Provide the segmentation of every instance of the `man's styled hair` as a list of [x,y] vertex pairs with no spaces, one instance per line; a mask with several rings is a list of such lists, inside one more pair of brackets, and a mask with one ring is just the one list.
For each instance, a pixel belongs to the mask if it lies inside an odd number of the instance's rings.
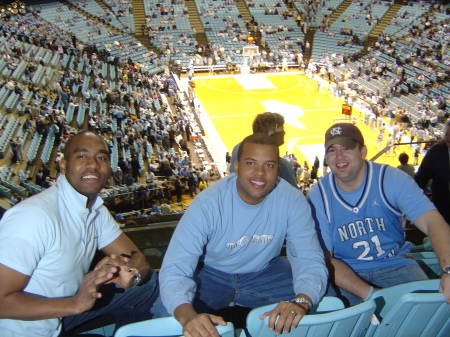
[[268,145],[276,147],[278,153],[277,158],[278,161],[279,159],[279,150],[278,145],[274,138],[267,135],[268,134],[262,133],[256,133],[254,134],[246,137],[242,142],[239,147],[237,160],[239,161],[243,153],[245,144],[249,143],[253,144]]
[[271,131],[274,132],[280,127],[284,125],[285,121],[283,116],[278,113],[267,112],[260,114],[258,114],[254,120],[252,125],[253,133],[263,133],[267,134]]

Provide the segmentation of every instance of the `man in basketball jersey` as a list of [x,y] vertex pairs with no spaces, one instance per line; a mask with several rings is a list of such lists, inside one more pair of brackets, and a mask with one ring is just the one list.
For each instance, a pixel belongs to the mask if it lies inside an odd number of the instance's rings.
[[[337,286],[335,290],[348,299],[351,306],[369,298],[378,289],[412,281],[428,279],[419,266],[409,255],[411,243],[405,241],[405,232],[401,224],[403,214],[425,233],[429,235],[443,271],[440,288],[445,294],[447,300],[450,304],[450,228],[432,204],[410,177],[402,171],[395,168],[366,161],[367,150],[360,129],[349,123],[338,123],[328,129],[325,136],[326,159],[331,170],[309,193],[309,199],[315,217],[320,229],[320,235],[330,273],[330,280],[333,286]],[[328,294],[332,294],[335,289],[331,286]]]

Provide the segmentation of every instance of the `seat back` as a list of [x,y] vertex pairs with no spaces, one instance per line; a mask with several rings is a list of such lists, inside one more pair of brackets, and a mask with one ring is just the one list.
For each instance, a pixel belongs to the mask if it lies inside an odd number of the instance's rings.
[[[182,336],[183,333],[181,324],[173,317],[164,317],[130,324],[120,327],[115,333],[114,337],[155,337]],[[234,337],[234,327],[232,323],[228,322],[226,326],[216,326],[219,335],[225,337]]]
[[[325,297],[322,304],[314,311],[303,318],[297,328],[292,330],[289,337],[319,337],[323,336],[330,337],[334,336],[345,337],[356,337],[363,336],[366,332],[375,309],[375,302],[371,300],[350,308],[343,308],[342,302],[337,299]],[[274,337],[275,333],[268,328],[268,316],[263,320],[258,318],[263,313],[271,310],[277,305],[270,305],[254,309],[250,312],[247,318],[247,322],[246,333],[247,337]]]
[[428,252],[428,251],[432,252],[433,250],[433,248],[430,241],[428,237],[426,237],[423,242],[423,244],[415,246],[414,244],[411,248],[411,252],[413,253],[420,252]]
[[416,292],[425,292],[430,293],[437,292],[439,288],[439,280],[433,279],[435,280],[428,280],[412,282],[405,283],[390,287],[381,289],[373,293],[371,298],[375,300],[377,307],[375,313],[378,317],[378,318],[383,319],[386,315],[397,302],[401,296],[407,293]]
[[412,282],[378,290],[372,297],[375,301],[377,305],[376,313],[380,321],[380,325],[373,325],[370,327],[366,337],[414,336],[450,336],[450,305],[446,303],[443,293],[438,293],[440,279],[422,281]]
[[373,337],[415,336],[424,336],[443,337],[450,336],[450,305],[445,302],[444,294],[440,293],[409,293],[401,296],[399,300],[391,309],[376,328]]
[[422,252],[411,253],[411,255],[417,262],[425,273],[429,278],[439,278],[442,272],[437,255],[433,252],[426,251]]

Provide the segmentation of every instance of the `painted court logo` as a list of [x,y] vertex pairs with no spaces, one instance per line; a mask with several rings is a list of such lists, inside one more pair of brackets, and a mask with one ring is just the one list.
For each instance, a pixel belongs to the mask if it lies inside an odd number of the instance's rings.
[[330,134],[333,136],[340,135],[342,132],[342,128],[340,127],[335,127],[331,129]]

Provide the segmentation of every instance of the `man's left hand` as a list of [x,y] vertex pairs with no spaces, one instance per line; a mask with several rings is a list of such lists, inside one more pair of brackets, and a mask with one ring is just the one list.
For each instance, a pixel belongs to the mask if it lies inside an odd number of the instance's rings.
[[441,277],[441,279],[439,289],[440,292],[443,292],[446,300],[446,302],[450,304],[450,274],[443,273]]
[[260,314],[260,319],[264,319],[265,317],[269,316],[269,330],[274,331],[278,335],[282,333],[289,333],[291,330],[296,328],[303,317],[307,312],[306,307],[294,303],[281,301],[274,309],[261,315]]

